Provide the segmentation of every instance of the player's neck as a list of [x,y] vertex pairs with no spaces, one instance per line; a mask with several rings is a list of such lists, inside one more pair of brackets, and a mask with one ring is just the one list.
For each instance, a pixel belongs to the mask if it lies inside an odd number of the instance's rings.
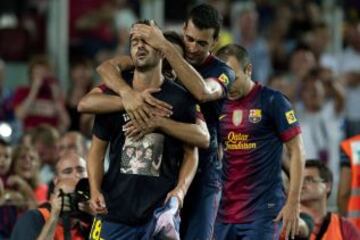
[[139,71],[135,70],[134,72],[133,83],[133,87],[135,90],[142,91],[149,88],[159,88],[162,84],[164,80],[164,79],[161,73],[161,64],[159,64],[159,65],[147,71]]
[[255,86],[255,84],[250,78],[245,82],[244,87],[244,96],[247,96],[252,90]]

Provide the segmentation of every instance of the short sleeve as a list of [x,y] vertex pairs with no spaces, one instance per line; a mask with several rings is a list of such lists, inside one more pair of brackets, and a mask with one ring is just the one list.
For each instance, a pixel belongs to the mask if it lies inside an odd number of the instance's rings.
[[96,114],[92,131],[93,135],[94,135],[98,138],[104,141],[110,141],[112,130],[113,123],[112,122],[110,116],[110,114]]
[[227,67],[221,67],[223,68],[219,68],[219,69],[211,78],[219,82],[222,87],[224,91],[224,95],[225,97],[231,85],[235,80],[235,74],[233,70]]
[[279,92],[275,92],[270,98],[270,104],[269,111],[272,119],[275,124],[277,133],[278,133],[282,141],[285,142],[289,141],[297,135],[301,133],[300,125],[291,104],[287,98]]
[[26,212],[19,218],[19,219],[16,223],[11,235],[11,240],[22,240],[26,239],[31,240],[36,240],[40,233],[45,223],[45,222],[42,216],[38,210],[31,210]]

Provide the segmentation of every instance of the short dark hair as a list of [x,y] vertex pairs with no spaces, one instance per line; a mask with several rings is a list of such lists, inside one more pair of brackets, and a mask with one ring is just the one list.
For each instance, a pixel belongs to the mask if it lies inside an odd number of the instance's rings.
[[227,60],[228,58],[232,56],[236,58],[239,62],[242,68],[245,68],[250,62],[251,64],[249,55],[246,49],[240,45],[238,44],[229,44],[222,47],[216,52],[216,56],[223,60]]
[[[185,52],[185,45],[183,41],[183,39],[181,35],[174,31],[165,31],[163,34],[166,39],[173,44],[179,45],[183,52]],[[172,68],[170,64],[166,58],[163,61],[162,68],[162,72],[166,78],[172,79],[175,77],[172,72]]]
[[[331,171],[321,160],[317,159],[307,159],[305,163],[305,168],[314,168],[318,169],[320,178],[326,183],[329,183],[332,187],[333,181],[333,175]],[[330,192],[328,193],[328,197],[331,193],[332,189],[330,189]]]
[[219,34],[222,23],[222,19],[223,20],[221,15],[215,8],[208,4],[200,4],[193,8],[188,15],[186,19],[185,25],[187,26],[187,25],[190,19],[191,20],[195,26],[201,30],[208,29],[214,29],[214,33],[213,38],[216,39],[219,37]]

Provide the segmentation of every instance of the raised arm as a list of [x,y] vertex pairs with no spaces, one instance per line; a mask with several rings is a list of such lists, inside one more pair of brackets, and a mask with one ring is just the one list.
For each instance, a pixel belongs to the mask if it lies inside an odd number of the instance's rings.
[[27,117],[39,92],[40,88],[43,83],[43,78],[35,78],[32,83],[31,86],[29,94],[26,97],[19,105],[15,107],[15,112],[16,118],[23,120],[23,119]]
[[183,57],[176,49],[172,43],[165,39],[160,29],[153,24],[150,26],[143,24],[136,24],[132,29],[131,34],[132,34],[141,38],[153,47],[161,51],[169,62],[171,66],[176,73],[178,78],[197,100],[201,102],[205,102],[218,99],[223,96],[223,89],[219,82],[209,79],[204,79]]
[[184,156],[181,165],[179,173],[178,181],[176,186],[173,190],[169,192],[166,199],[168,199],[173,196],[177,197],[178,198],[180,207],[182,207],[184,199],[188,190],[197,170],[198,162],[198,149],[195,147],[190,145],[184,144],[183,146],[184,152]]
[[162,51],[173,69],[176,73],[177,77],[198,101],[202,102],[206,102],[215,100],[219,99],[224,96],[223,88],[218,82],[213,79],[204,79],[180,54],[176,49],[170,42],[166,40],[162,46]]
[[132,59],[128,56],[118,56],[108,60],[100,64],[96,69],[97,73],[101,76],[107,87],[108,87],[120,96],[122,96],[132,92],[133,90],[125,81],[122,77],[121,74],[122,71],[129,70],[133,69],[134,67]]
[[62,197],[58,194],[60,194],[59,189],[55,189],[55,192],[51,198],[50,205],[51,203],[51,210],[49,218],[47,218],[43,227],[37,239],[38,240],[43,240],[54,239],[56,228],[56,227],[59,223],[62,203]]

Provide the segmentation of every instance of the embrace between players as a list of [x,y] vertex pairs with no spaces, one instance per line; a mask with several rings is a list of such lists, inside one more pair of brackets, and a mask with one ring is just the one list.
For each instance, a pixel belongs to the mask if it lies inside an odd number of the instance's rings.
[[[252,67],[247,51],[237,44],[226,45],[218,50],[215,56],[210,52],[218,41],[221,24],[221,15],[209,5],[203,4],[193,8],[184,23],[182,36],[172,32],[163,32],[151,21],[142,21],[133,25],[130,32],[130,57],[120,56],[102,63],[97,69],[105,84],[95,88],[83,98],[79,105],[80,112],[96,113],[92,141],[88,159],[88,167],[91,195],[91,206],[97,213],[89,239],[151,239],[160,236],[176,239],[228,239],[278,239],[282,229],[289,238],[295,236],[298,227],[302,176],[304,167],[304,157],[300,127],[290,103],[282,94],[251,80]],[[284,144],[289,154],[291,178],[287,195],[284,193],[281,176],[282,156]],[[104,159],[107,154],[108,169],[104,170]],[[169,226],[173,231],[162,231]],[[181,223],[178,215],[180,211]]]

